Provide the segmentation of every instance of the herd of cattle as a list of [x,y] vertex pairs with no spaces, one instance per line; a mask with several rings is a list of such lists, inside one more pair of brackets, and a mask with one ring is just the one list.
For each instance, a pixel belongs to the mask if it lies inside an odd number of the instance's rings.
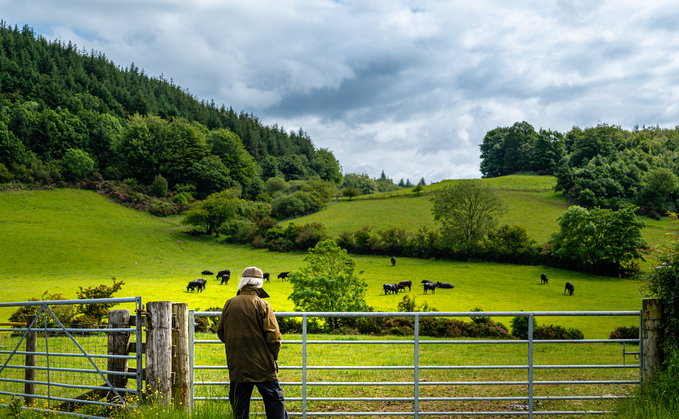
[[[187,292],[192,291],[202,292],[205,289],[207,282],[206,278],[201,278],[190,281],[187,287]],[[219,285],[228,284],[230,277],[230,269],[218,271],[216,279],[221,281]],[[282,272],[276,277],[282,280],[286,280],[291,271]],[[201,275],[208,276],[214,275],[214,272],[207,270],[201,271]],[[270,273],[263,273],[263,278],[266,282],[270,282]]]
[[[407,287],[409,292],[412,290],[412,281],[407,280],[397,283],[392,283],[384,284],[383,288],[385,295],[392,294],[397,294]],[[436,288],[447,289],[453,289],[455,286],[449,283],[435,282],[427,280],[421,280],[426,295],[430,290],[434,294]],[[205,289],[207,281],[204,277],[190,281],[187,287],[187,292],[192,291],[196,291],[201,292]],[[219,285],[228,284],[230,277],[230,270],[220,270],[217,274],[216,279],[221,281]],[[572,296],[574,292],[574,285],[570,282],[566,282],[564,294],[567,293]],[[287,271],[278,274],[277,278],[285,281],[291,272]],[[548,279],[546,274],[542,272],[541,277],[541,284],[548,284]],[[264,282],[270,282],[270,273],[263,273]],[[201,274],[206,276],[215,274],[211,270],[204,270]],[[393,256],[391,259],[392,266],[396,265],[396,260]]]

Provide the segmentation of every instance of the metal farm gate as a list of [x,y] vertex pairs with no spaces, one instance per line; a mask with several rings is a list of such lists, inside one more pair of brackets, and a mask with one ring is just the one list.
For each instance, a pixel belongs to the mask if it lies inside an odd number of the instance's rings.
[[[517,312],[323,313],[279,312],[276,317],[297,317],[302,319],[301,339],[283,340],[283,349],[294,354],[293,359],[279,359],[279,375],[286,394],[286,405],[291,416],[410,416],[416,419],[420,416],[507,415],[516,416],[605,414],[614,399],[623,398],[642,381],[641,311],[610,311],[606,312]],[[223,346],[219,340],[195,339],[195,322],[202,317],[217,317],[222,313],[189,311],[189,365],[192,385],[191,392],[194,401],[228,400],[228,377]],[[533,336],[533,318],[569,316],[631,316],[639,318],[640,337],[635,339],[535,340]],[[421,320],[427,318],[465,318],[478,316],[503,317],[528,316],[528,340],[438,339],[419,335]],[[339,335],[323,340],[308,339],[307,328],[309,320],[326,317],[365,317],[414,318],[413,336],[391,337],[374,337]],[[440,360],[453,351],[470,354],[468,358],[478,357],[481,350],[484,364],[472,365],[459,363],[444,365]],[[379,345],[379,357],[367,360],[360,349],[366,345]],[[407,350],[412,356],[412,365],[395,365],[391,359]],[[339,351],[349,363],[330,364],[331,354]],[[560,351],[563,355],[563,363],[546,363],[540,359],[553,357]],[[605,352],[610,354],[606,360],[616,359],[620,362],[594,363]],[[595,369],[598,375],[608,374],[605,380],[590,376]],[[517,345],[524,347],[521,351],[506,350]],[[580,348],[578,353],[570,353],[576,344]],[[634,345],[634,352],[628,352],[630,344]],[[337,390],[351,387],[351,392]]]
[[[59,318],[59,312],[75,305],[113,303],[135,303],[136,313],[142,312],[141,297],[126,298],[0,303],[1,308],[18,308],[24,306],[37,306],[37,313],[24,324],[10,324],[11,328],[0,328],[0,395],[12,397],[17,396],[25,398],[26,409],[37,410],[49,409],[55,412],[67,414],[77,406],[90,405],[113,407],[137,405],[142,396],[142,345],[137,345],[134,355],[108,355],[109,342],[117,336],[136,336],[136,342],[142,342],[141,327],[130,329],[130,324],[109,324],[106,328],[96,325],[64,325]],[[127,387],[128,379],[134,383]]]

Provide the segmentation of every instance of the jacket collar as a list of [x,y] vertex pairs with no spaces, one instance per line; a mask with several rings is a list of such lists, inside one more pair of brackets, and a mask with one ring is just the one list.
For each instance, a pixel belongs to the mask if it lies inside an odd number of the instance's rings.
[[265,290],[261,288],[257,288],[251,285],[247,285],[237,292],[237,296],[242,294],[247,295],[256,295],[260,298],[265,299],[263,298],[267,298],[270,296]]

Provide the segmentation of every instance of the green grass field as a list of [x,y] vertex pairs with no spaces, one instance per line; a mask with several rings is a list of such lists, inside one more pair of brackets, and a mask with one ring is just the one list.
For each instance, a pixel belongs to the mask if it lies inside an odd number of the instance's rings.
[[[275,276],[278,272],[299,269],[303,264],[303,253],[278,253],[222,244],[207,236],[192,238],[182,233],[178,218],[159,218],[111,203],[105,197],[89,191],[61,189],[52,191],[0,192],[0,234],[3,238],[0,248],[0,285],[3,289],[2,302],[24,301],[31,297],[38,297],[45,291],[63,293],[66,298],[74,298],[78,286],[88,287],[110,282],[111,275],[126,282],[119,296],[142,296],[145,302],[163,300],[188,302],[191,310],[222,306],[224,301],[235,294],[236,284],[234,280],[227,286],[221,286],[212,278],[204,293],[187,293],[185,287],[189,280],[200,277],[203,270],[231,269],[234,279],[245,267],[255,265]],[[425,302],[441,311],[467,311],[477,306],[486,311],[593,310],[640,310],[639,282],[631,280],[621,280],[562,270],[525,266],[400,258],[396,267],[391,267],[387,258],[360,256],[355,258],[369,286],[367,303],[381,311],[394,311],[402,296],[384,295],[381,284],[411,279],[417,285],[423,278],[454,283],[455,290],[438,289],[436,294],[423,295],[422,288],[416,286],[410,294],[416,295],[418,305]],[[632,318],[607,318],[602,319],[574,318],[538,319],[538,323],[551,323],[583,329],[587,338],[606,337],[616,326],[637,324]],[[291,290],[289,283],[274,279],[264,287],[273,296],[268,300],[276,311],[293,311],[293,305],[287,298]],[[563,294],[563,285],[568,280],[577,286],[572,298]],[[539,274],[546,271],[551,280],[548,285],[540,285]],[[0,311],[0,319],[6,319],[12,311],[4,309]],[[401,201],[394,199],[379,202]]]
[[[343,231],[355,231],[365,226],[370,226],[377,230],[392,227],[402,228],[410,232],[415,232],[423,226],[433,229],[438,227],[431,212],[433,205],[431,200],[433,193],[416,197],[408,189],[395,192],[361,196],[350,201],[346,198],[329,203],[325,209],[311,215],[292,220],[296,223],[320,222],[325,225],[329,235],[336,235]],[[508,211],[499,221],[500,225],[504,224],[525,226],[529,235],[539,243],[545,243],[551,234],[558,230],[557,220],[570,205],[564,195],[549,190],[556,183],[553,176],[520,175],[513,175],[502,177],[482,180],[497,188],[499,194],[507,204]],[[664,235],[664,228],[670,225],[669,219],[665,217],[658,221],[643,216],[648,227],[641,232],[649,244],[656,245],[662,243]],[[447,180],[426,187],[425,192],[432,192],[460,181]]]

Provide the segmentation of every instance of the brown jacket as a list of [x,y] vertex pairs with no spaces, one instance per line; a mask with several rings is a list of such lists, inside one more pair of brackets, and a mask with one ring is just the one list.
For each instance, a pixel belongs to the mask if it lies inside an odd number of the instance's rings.
[[246,284],[237,296],[227,300],[222,311],[217,329],[219,339],[224,343],[231,382],[261,382],[277,380],[277,366],[276,362],[281,346],[281,336],[278,324],[273,311],[268,303],[262,299],[268,297],[265,291]]

